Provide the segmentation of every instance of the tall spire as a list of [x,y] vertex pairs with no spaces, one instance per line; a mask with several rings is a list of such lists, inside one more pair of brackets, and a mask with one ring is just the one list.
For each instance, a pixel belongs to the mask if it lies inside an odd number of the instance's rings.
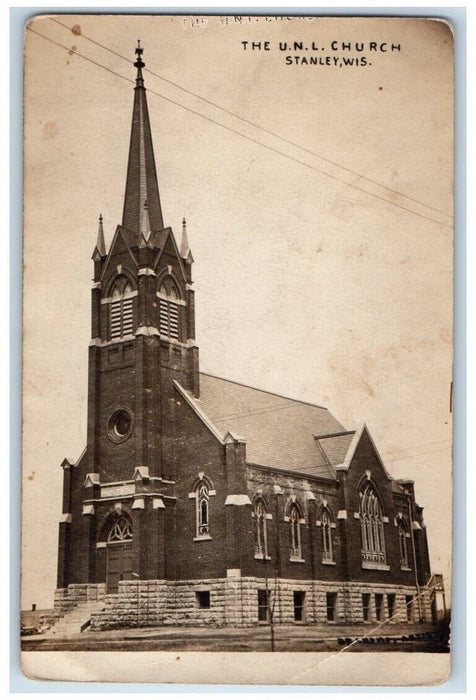
[[138,45],[135,51],[137,58],[134,65],[137,69],[129,153],[125,194],[122,225],[126,228],[139,234],[143,220],[144,202],[147,201],[151,232],[164,229],[160,200],[149,118],[146,95],[142,70],[145,65],[142,59],[143,49],[138,40]]

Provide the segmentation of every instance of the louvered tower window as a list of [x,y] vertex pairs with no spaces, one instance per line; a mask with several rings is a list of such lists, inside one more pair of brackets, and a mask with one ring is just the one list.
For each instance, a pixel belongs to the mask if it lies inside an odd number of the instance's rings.
[[180,335],[179,325],[180,321],[179,310],[179,295],[175,285],[171,280],[167,286],[163,283],[159,290],[159,328],[160,334],[175,339],[179,339]]
[[133,299],[134,293],[130,282],[124,276],[120,276],[115,282],[111,291],[111,299],[109,312],[110,326],[110,338],[112,339],[124,337],[133,333]]

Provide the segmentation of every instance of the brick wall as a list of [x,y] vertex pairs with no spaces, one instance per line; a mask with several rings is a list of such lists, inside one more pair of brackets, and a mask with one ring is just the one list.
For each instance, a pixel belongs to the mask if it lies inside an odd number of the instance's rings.
[[[176,391],[173,403],[175,434],[165,440],[166,450],[165,462],[175,483],[174,492],[176,499],[174,507],[168,512],[167,533],[167,578],[174,580],[195,578],[198,571],[203,578],[222,577],[226,575],[226,570],[237,566],[236,556],[240,560],[239,547],[246,541],[252,550],[251,534],[246,528],[250,520],[250,506],[225,505],[229,494],[246,493],[244,478],[244,457],[238,444],[225,445],[218,440],[203,423],[180,394]],[[190,496],[201,473],[208,479],[215,494],[209,497],[209,539],[197,539],[196,524],[196,500]],[[232,456],[234,460],[233,469],[227,464]],[[234,536],[239,533],[240,543],[234,542]]]

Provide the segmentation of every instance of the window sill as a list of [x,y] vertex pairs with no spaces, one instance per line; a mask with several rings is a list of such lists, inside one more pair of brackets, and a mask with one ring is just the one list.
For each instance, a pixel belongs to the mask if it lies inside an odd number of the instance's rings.
[[390,570],[390,566],[386,564],[378,562],[373,562],[365,561],[363,562],[362,563],[362,569],[373,570],[377,570],[388,571]]
[[336,566],[336,562],[331,560],[325,559],[323,559],[322,562],[323,566],[324,565]]
[[296,557],[290,557],[289,561],[291,562],[304,563],[305,561],[304,559]]
[[174,337],[159,332],[159,336],[160,340],[182,348],[186,348],[188,347],[187,343],[184,342]]
[[193,541],[203,541],[210,540],[212,539],[210,535],[201,535],[199,536],[195,537],[194,536]]
[[411,572],[413,570],[407,566],[405,566],[401,565],[400,570],[401,568],[401,571]]
[[254,556],[255,559],[260,560],[271,560],[271,558],[270,556],[257,553],[255,553]]

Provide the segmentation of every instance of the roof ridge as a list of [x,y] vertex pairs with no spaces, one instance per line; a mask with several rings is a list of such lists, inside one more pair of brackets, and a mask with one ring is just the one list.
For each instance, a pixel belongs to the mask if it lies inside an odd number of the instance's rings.
[[313,435],[314,439],[318,440],[325,439],[333,437],[337,437],[355,434],[356,430],[351,430],[349,431],[343,431],[321,435]]
[[329,409],[327,407],[314,403],[286,396],[273,392],[256,387],[246,384],[215,375],[207,372],[200,371],[200,374],[238,385],[247,388],[281,398],[298,403],[307,405],[319,408],[325,410],[329,412]]

